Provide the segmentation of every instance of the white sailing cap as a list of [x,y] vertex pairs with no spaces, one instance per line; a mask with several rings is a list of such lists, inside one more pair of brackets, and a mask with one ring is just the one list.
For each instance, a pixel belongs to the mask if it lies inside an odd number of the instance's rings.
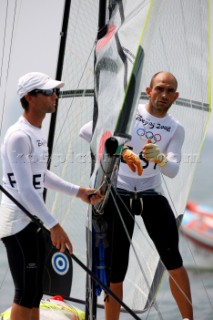
[[17,89],[17,93],[19,94],[20,98],[20,99],[26,95],[28,93],[35,89],[48,90],[46,89],[60,88],[64,86],[64,82],[52,79],[47,75],[43,73],[37,72],[31,72],[26,74],[19,78]]

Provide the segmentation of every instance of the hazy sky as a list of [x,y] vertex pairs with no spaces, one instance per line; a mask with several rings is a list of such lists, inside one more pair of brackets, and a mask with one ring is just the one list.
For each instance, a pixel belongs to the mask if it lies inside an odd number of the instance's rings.
[[[35,71],[43,72],[48,74],[52,77],[55,77],[60,37],[60,31],[62,23],[62,19],[64,4],[64,0],[17,0],[12,1],[0,0],[0,64],[1,68],[0,79],[0,116],[4,113],[1,136],[3,135],[8,126],[14,122],[22,111],[16,92],[17,81],[19,77],[28,72]],[[16,18],[14,25],[14,13]],[[7,106],[7,111],[5,108]],[[10,106],[9,111],[8,106]]]

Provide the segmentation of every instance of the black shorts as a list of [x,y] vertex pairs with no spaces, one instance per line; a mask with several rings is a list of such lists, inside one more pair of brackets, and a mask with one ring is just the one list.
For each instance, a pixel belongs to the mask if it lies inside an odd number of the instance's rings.
[[45,257],[44,246],[44,241],[42,232],[35,223],[31,223],[21,231],[14,235],[2,238],[2,240],[6,248],[9,265],[15,287],[14,303],[22,306],[28,308],[38,308],[43,294],[42,282],[44,266]]
[[[178,248],[179,236],[175,217],[171,208],[167,200],[164,196],[151,192],[147,194],[143,192],[142,199],[142,207],[139,200],[130,201],[130,193],[118,188],[119,196],[115,195],[117,205],[122,215],[123,224],[113,200],[111,195],[105,209],[104,217],[108,224],[108,238],[110,247],[109,252],[108,263],[110,267],[110,282],[118,283],[119,282],[123,282],[127,271],[129,256],[130,242],[126,231],[123,226],[125,223],[129,236],[132,237],[134,226],[134,214],[141,214],[143,220],[148,233],[153,242],[166,269],[171,270],[179,268],[183,265],[181,256]],[[125,208],[127,207],[129,211]]]

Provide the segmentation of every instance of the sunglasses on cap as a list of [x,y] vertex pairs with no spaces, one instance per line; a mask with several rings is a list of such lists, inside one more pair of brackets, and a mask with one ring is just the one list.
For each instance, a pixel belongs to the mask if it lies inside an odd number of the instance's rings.
[[35,89],[29,92],[29,94],[36,94],[40,93],[46,96],[51,96],[55,93],[56,94],[58,94],[59,90],[59,89],[54,88],[52,89],[48,89],[44,90],[40,89]]

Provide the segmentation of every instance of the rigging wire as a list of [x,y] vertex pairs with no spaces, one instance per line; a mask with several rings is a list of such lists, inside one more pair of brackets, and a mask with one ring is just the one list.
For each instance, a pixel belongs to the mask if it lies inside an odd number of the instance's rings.
[[[66,116],[64,121],[62,125],[60,130],[57,135],[54,139],[54,143],[53,150],[54,151],[57,146],[57,144],[59,141],[59,139],[63,130],[63,128],[65,124],[68,120],[68,115],[72,107],[72,106],[74,99],[74,94],[71,102],[66,113]],[[84,74],[85,73],[90,60],[90,59],[95,47],[95,40],[93,46],[94,47],[92,47],[87,59],[86,63],[80,78],[77,86],[75,90],[73,90],[77,92],[79,90],[81,82],[83,78]],[[86,93],[86,88],[84,91],[83,89],[82,97],[84,97],[84,93]],[[63,94],[63,90],[62,93],[60,97],[62,99],[64,99]],[[48,160],[48,166],[51,160],[51,159]]]
[[9,269],[9,268],[8,266],[5,270],[5,271],[0,284],[0,290],[2,290],[4,283],[6,280]]
[[[68,120],[68,115],[70,112],[71,111],[74,100],[74,97],[73,97],[67,110],[66,115],[60,129],[57,134],[57,135],[55,134],[54,140],[54,144],[52,149],[52,153],[53,155],[54,151],[56,148],[63,130],[65,124]],[[80,87],[81,82],[85,73],[95,46],[95,41],[92,47],[85,64],[84,69],[81,75],[76,89],[74,90],[78,91]],[[52,205],[53,209],[57,202],[60,195],[58,194],[56,194]],[[66,168],[68,165],[68,160],[66,165],[64,165],[63,170],[61,174],[62,179],[66,173]],[[73,147],[69,143],[69,148],[67,151],[67,154],[69,154],[69,149]],[[84,92],[86,92],[86,88],[83,92],[82,97],[84,96]],[[49,157],[48,164],[49,165],[51,160]],[[63,99],[63,93],[62,91],[61,99]],[[64,218],[65,220],[66,216],[64,213]]]
[[[11,38],[10,43],[9,49],[8,60],[6,71],[6,76],[5,87],[7,87],[8,79],[9,77],[10,65],[12,53],[13,44],[14,40],[15,27],[17,14],[17,6],[18,0],[16,0],[15,3],[13,13]],[[7,6],[5,23],[4,34],[4,41],[3,52],[5,52],[5,50],[7,30],[6,26],[8,21],[8,8],[9,6],[7,1]],[[3,97],[2,112],[0,128],[2,131],[3,120],[5,107],[6,99],[6,88]],[[3,60],[2,60],[1,69],[1,80],[2,78]],[[4,53],[2,58],[3,59],[4,59]],[[1,135],[1,131],[0,133]]]
[[[2,55],[1,65],[0,76],[0,87],[1,89],[2,79],[3,70],[4,60],[5,53],[6,39],[7,22],[8,16],[8,0],[7,0],[6,7],[6,13],[5,18],[3,38]],[[3,121],[4,109],[4,105],[3,108],[1,116],[0,135],[1,133]]]
[[[15,3],[13,12],[12,27],[11,35],[10,40],[9,52],[7,66],[6,73],[5,90],[3,94],[3,100],[1,113],[0,126],[0,135],[1,135],[4,117],[5,106],[6,98],[6,91],[9,74],[10,66],[14,36],[15,26],[15,22],[17,14],[17,4],[18,0],[16,0]],[[9,21],[9,0],[7,0],[6,7],[4,23],[3,41],[2,52],[2,56],[0,70],[0,90],[2,86],[2,81],[5,55],[6,49],[6,45],[7,33]],[[0,287],[0,291],[2,289],[4,284],[6,280],[9,269],[9,267],[7,267],[4,275],[1,281]]]
[[6,7],[6,11],[4,27],[3,38],[2,54],[1,64],[0,71],[0,89],[1,87],[2,79],[3,67],[4,61],[5,49],[6,37],[6,33],[8,13],[8,0],[7,0]]

